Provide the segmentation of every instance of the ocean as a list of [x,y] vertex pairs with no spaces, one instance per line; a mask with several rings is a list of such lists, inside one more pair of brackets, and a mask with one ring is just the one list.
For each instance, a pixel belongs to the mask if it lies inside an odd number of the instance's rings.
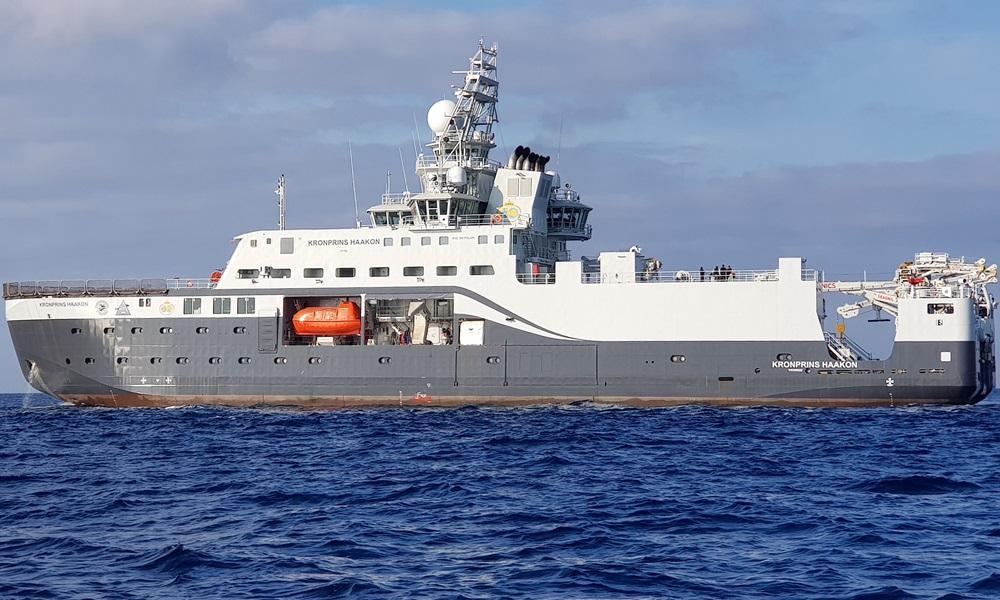
[[640,409],[587,406],[502,409],[402,409],[313,412],[211,408],[149,409],[88,409],[55,404],[43,395],[0,395],[0,598],[706,598],[981,599],[1000,598],[1000,396],[975,406],[883,409],[743,409],[695,407]]

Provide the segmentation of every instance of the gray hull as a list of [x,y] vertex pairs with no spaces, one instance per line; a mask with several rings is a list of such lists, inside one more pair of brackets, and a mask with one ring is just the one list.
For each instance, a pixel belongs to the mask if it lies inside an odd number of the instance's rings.
[[[10,331],[26,379],[40,391],[72,403],[105,406],[147,406],[198,405],[331,407],[400,406],[513,405],[591,402],[644,406],[696,404],[796,406],[888,406],[912,404],[964,404],[978,402],[993,389],[993,367],[971,342],[898,342],[889,358],[833,367],[825,342],[555,342],[489,322],[484,346],[284,346],[276,318],[250,316],[246,318],[167,319],[47,320],[9,322]],[[773,363],[781,353],[813,365],[793,370]],[[951,352],[952,361],[941,364],[941,352]],[[160,327],[172,327],[172,334],[160,333]],[[234,334],[234,327],[246,327],[246,333]]]

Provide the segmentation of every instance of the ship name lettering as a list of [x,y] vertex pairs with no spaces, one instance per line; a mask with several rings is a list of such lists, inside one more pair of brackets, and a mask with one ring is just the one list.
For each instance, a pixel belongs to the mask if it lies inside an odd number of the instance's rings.
[[38,306],[42,307],[84,307],[89,306],[89,302],[85,301],[52,301],[48,302],[40,302]]
[[328,239],[308,240],[308,246],[350,246],[363,245],[367,246],[376,245],[381,245],[382,240],[378,238],[371,238],[367,239]]
[[855,369],[858,365],[857,361],[784,361],[776,360],[772,362],[772,369],[791,369],[814,368],[851,369]]

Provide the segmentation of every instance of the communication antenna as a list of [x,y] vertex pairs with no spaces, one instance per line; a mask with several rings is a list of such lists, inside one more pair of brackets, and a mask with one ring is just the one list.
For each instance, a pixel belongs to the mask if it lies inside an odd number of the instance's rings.
[[286,203],[285,184],[285,177],[283,173],[278,180],[278,186],[275,192],[278,196],[279,217],[278,222],[278,230],[285,230]]
[[385,194],[390,194],[391,192],[391,171],[387,169],[386,178],[386,189]]
[[356,184],[352,145],[349,137],[348,141],[351,171],[352,185],[356,225],[357,229],[361,227],[358,208]]
[[406,194],[410,194],[410,190],[408,186],[408,182],[406,176],[406,168],[404,163],[403,158],[401,147],[397,148],[401,165],[401,169],[404,182],[404,187]]
[[564,113],[561,113],[560,118],[560,122],[558,140],[557,150],[557,154],[556,171],[558,172],[560,169],[561,145],[562,141],[563,129]]

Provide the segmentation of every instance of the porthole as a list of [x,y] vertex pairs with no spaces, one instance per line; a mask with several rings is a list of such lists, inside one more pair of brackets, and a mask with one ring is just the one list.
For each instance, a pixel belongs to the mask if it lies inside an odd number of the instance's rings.
[[116,359],[116,363],[120,365],[123,365],[128,363],[128,358],[126,357],[119,357]]
[[104,331],[104,334],[109,335],[111,335],[115,333],[115,328],[113,327],[105,327],[103,331]]
[[199,334],[206,334],[209,332],[209,328],[204,326],[202,327],[197,327],[196,329],[196,333]]
[[391,364],[391,357],[385,356],[381,357],[379,357],[378,361],[379,363],[384,365]]
[[77,327],[75,327],[71,329],[71,334],[76,335],[78,335],[82,333],[82,329]]
[[670,358],[671,362],[676,363],[682,363],[686,362],[686,356],[684,355],[679,354],[677,355],[672,355]]
[[131,333],[134,334],[139,334],[143,332],[143,328],[141,327],[132,327],[131,329]]
[[92,357],[86,357],[84,361],[86,365],[87,364],[93,364],[96,362],[94,358]]
[[719,378],[718,376],[718,381],[723,382],[730,382],[734,381],[734,378],[730,376],[720,376]]
[[159,331],[160,331],[161,334],[172,334],[173,332],[173,328],[171,327],[161,327]]
[[235,334],[245,334],[247,331],[246,327],[240,326],[236,327],[234,327],[233,332]]
[[308,359],[308,363],[314,365],[321,364],[323,360],[319,357],[309,357]]
[[65,361],[66,364],[69,365],[71,364],[71,360],[70,358],[66,358]]
[[252,358],[248,357],[241,357],[237,360],[239,364],[250,364]]
[[501,358],[498,356],[489,356],[486,360],[487,364],[498,364],[501,362]]
[[788,353],[780,353],[776,355],[776,359],[779,361],[787,361],[792,359],[792,354]]
[[153,364],[158,364],[162,363],[162,357],[153,357],[151,358],[150,359],[150,363]]
[[222,361],[221,357],[210,357],[208,362],[210,363],[208,364],[220,364]]
[[287,364],[288,361],[286,357],[275,357],[274,359],[274,363],[277,364]]
[[179,365],[184,365],[189,363],[189,358],[187,357],[178,357],[175,362]]

